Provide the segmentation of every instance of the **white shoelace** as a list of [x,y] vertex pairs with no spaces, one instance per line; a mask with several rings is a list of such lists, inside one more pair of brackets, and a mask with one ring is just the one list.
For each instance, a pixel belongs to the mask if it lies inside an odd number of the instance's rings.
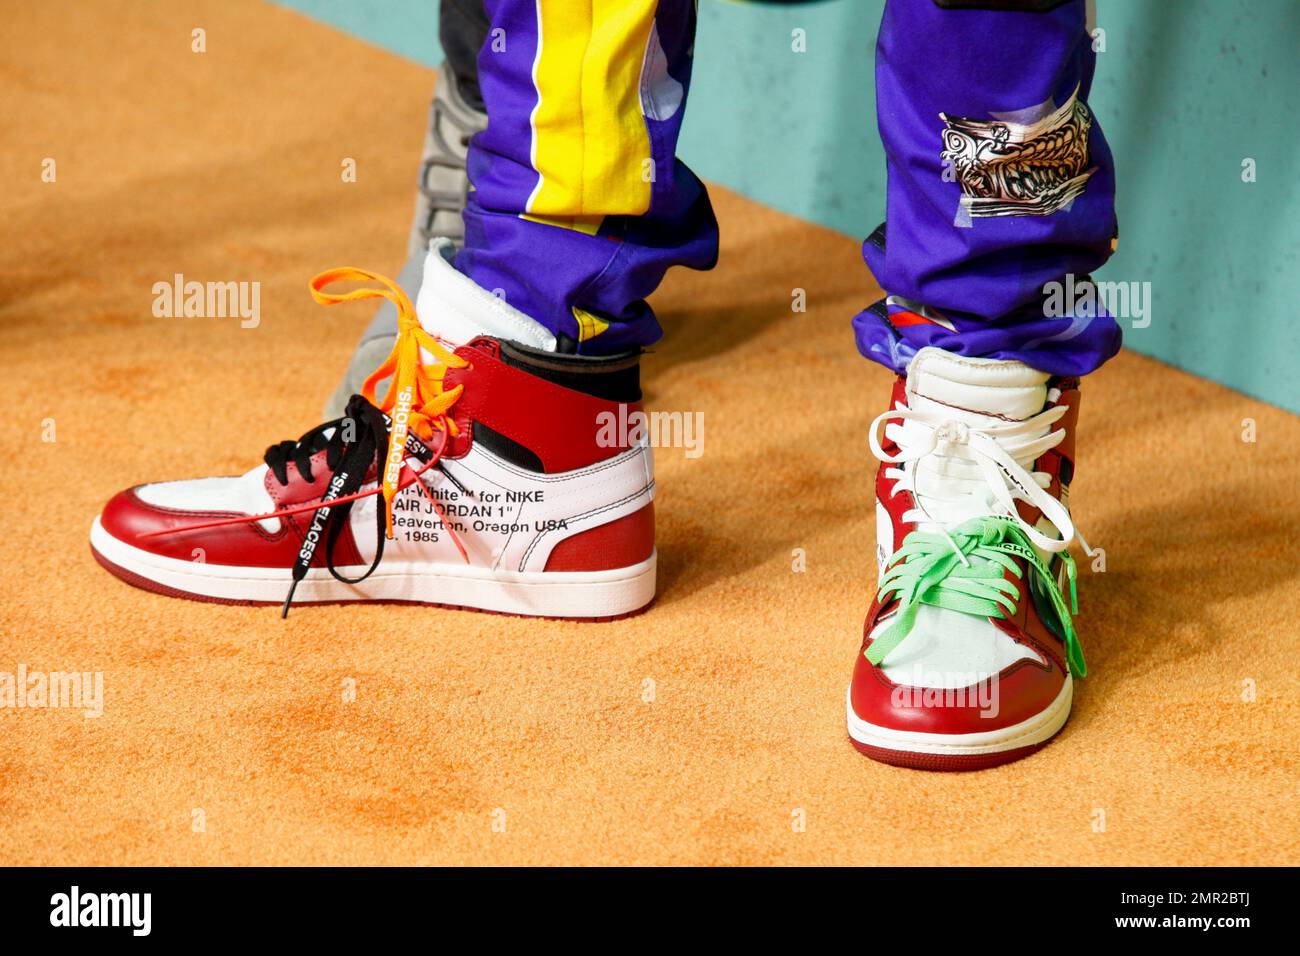
[[[1066,508],[1046,491],[1052,477],[1044,472],[1029,472],[1019,461],[1032,462],[1065,439],[1065,431],[1050,428],[1066,414],[1067,408],[1058,404],[1022,421],[980,425],[955,420],[941,411],[896,407],[877,416],[870,428],[870,444],[873,454],[888,466],[885,476],[898,479],[894,491],[911,490],[918,505],[903,515],[904,522],[928,522],[947,537],[946,523],[929,513],[924,502],[927,496],[943,502],[955,500],[920,493],[916,487],[916,463],[934,453],[944,458],[942,474],[964,484],[961,463],[974,464],[988,493],[981,498],[973,491],[961,496],[961,503],[980,513],[1004,515],[1014,519],[1032,543],[1046,553],[1064,552],[1076,537],[1087,553],[1093,553],[1076,529]],[[1021,518],[1014,501],[1021,500],[1035,507],[1061,536],[1052,538]],[[881,447],[878,436],[883,422],[885,437],[897,445],[900,453],[891,457]],[[912,434],[905,433],[903,422],[913,423]]]

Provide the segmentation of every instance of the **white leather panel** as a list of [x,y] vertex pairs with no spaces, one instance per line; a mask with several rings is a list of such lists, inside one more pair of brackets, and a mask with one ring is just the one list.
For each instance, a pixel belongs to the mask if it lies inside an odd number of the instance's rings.
[[[989,678],[1022,659],[1047,663],[1031,648],[1017,642],[1000,630],[988,619],[928,605],[920,605],[912,631],[888,656],[882,665],[883,673],[894,683],[911,686],[946,688],[965,687]],[[892,622],[893,615],[879,623],[873,633],[873,638]]]
[[[460,537],[474,565],[516,571],[542,571],[554,546],[569,536],[633,513],[654,500],[652,455],[649,447],[639,447],[585,468],[558,474],[533,473],[516,467],[476,444],[463,459],[445,461],[445,469],[465,490],[465,494],[437,467],[422,475]],[[427,498],[413,485],[397,495],[394,510],[394,539],[385,543],[385,561],[463,563],[457,547]],[[381,499],[375,495],[358,501],[351,514],[351,528],[363,560],[369,564],[376,548],[375,513]]]
[[[239,477],[214,477],[174,481],[144,485],[136,488],[136,495],[144,502],[158,507],[186,511],[226,512],[252,515],[272,512],[277,509],[265,486],[265,476],[268,469],[264,463]],[[269,519],[258,522],[269,533],[278,532],[280,525],[279,519]]]

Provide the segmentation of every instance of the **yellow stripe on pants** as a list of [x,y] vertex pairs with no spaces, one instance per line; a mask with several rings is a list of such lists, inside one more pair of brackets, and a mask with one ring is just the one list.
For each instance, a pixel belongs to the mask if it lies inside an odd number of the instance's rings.
[[530,217],[557,219],[645,214],[651,204],[652,177],[645,174],[653,154],[638,92],[643,62],[658,0],[537,0],[538,51],[532,74],[539,99],[532,116],[532,160],[540,179],[527,204]]

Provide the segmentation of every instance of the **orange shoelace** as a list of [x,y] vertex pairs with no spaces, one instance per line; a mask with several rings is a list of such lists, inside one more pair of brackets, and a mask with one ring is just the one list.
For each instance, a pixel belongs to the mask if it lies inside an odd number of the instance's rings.
[[[405,447],[408,433],[413,433],[428,444],[436,430],[443,433],[442,445],[460,433],[455,421],[445,414],[463,393],[463,384],[444,391],[444,375],[449,368],[465,368],[469,363],[449,350],[421,327],[415,308],[402,288],[387,277],[354,267],[340,267],[317,274],[310,282],[311,294],[317,303],[325,305],[383,297],[395,304],[398,314],[398,336],[387,360],[366,379],[362,391],[363,397],[391,417],[392,423],[380,484],[385,505],[385,532],[392,539],[392,501],[398,490],[405,463]],[[382,287],[362,287],[340,294],[323,292],[324,286],[343,281],[370,281],[380,283]],[[377,400],[374,391],[378,382],[390,376],[392,380],[382,401]],[[428,351],[437,361],[427,365],[422,361],[421,348]]]

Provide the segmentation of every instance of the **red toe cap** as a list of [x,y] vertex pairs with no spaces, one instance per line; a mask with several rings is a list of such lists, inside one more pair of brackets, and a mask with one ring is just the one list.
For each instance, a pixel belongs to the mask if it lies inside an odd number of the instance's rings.
[[155,533],[231,517],[242,517],[237,513],[166,508],[145,502],[132,487],[117,494],[106,505],[100,517],[103,529],[123,543],[161,556],[189,561],[197,560],[226,565],[266,567],[284,567],[291,564],[299,546],[300,536],[291,534],[289,525],[283,521],[277,533],[268,532],[259,522],[245,522],[219,527],[163,534]]
[[853,710],[860,719],[876,726],[913,733],[964,734],[999,730],[1028,720],[1048,709],[1056,699],[1064,684],[1065,674],[1050,658],[1047,666],[1028,660],[1019,661],[988,680],[963,688],[920,688],[892,683],[880,668],[873,665],[859,651],[854,672],[850,697]]

